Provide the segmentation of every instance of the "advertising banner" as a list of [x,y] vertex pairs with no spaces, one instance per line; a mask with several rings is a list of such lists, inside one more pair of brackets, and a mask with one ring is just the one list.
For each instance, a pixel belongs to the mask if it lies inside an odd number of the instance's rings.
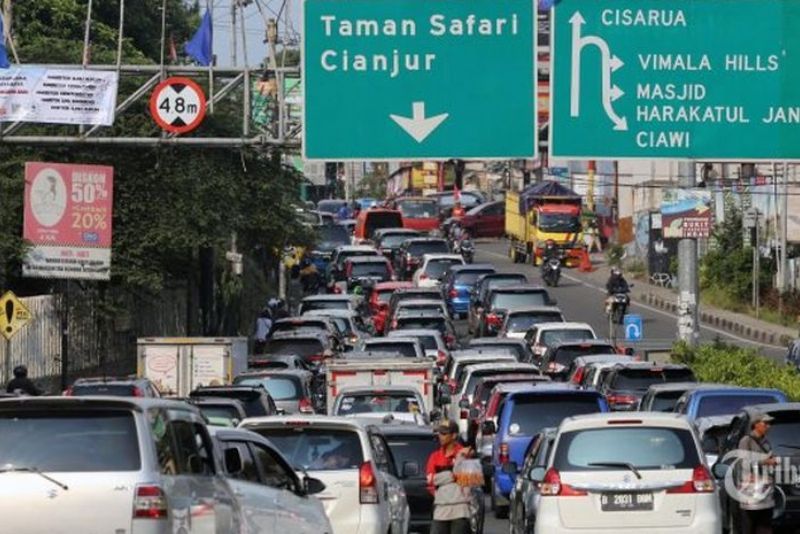
[[118,83],[118,73],[107,71],[52,69],[23,66],[0,71],[0,122],[19,122],[111,126],[114,121]]
[[706,190],[666,189],[664,195],[661,206],[661,219],[664,239],[677,238],[709,238],[712,224],[711,192]]
[[34,245],[28,254],[23,266],[23,275],[31,277],[74,279],[108,280],[110,276],[110,265],[112,236],[113,168],[105,166],[27,162],[25,170],[25,200],[23,237]]

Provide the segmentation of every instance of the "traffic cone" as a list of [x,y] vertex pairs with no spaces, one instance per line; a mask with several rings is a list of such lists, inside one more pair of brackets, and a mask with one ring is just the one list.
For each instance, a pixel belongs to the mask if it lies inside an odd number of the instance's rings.
[[582,272],[592,272],[593,269],[590,256],[587,249],[584,247],[581,252],[581,256],[580,263],[578,269]]

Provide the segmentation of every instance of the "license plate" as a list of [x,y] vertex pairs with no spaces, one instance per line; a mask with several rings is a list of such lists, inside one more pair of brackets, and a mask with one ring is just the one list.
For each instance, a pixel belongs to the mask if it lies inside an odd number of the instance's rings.
[[605,493],[601,495],[601,510],[610,512],[617,511],[653,511],[654,498],[652,493],[632,492],[625,493]]

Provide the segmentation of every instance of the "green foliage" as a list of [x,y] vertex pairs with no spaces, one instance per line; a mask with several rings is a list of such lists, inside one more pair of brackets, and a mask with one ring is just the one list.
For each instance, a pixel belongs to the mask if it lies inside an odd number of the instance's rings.
[[711,344],[705,344],[693,349],[684,343],[678,343],[673,347],[672,362],[687,364],[692,368],[698,380],[704,382],[722,383],[746,387],[761,387],[776,388],[786,393],[791,401],[800,401],[800,376],[794,367],[782,365],[762,356],[755,350],[728,345],[718,341]]
[[609,245],[606,251],[607,262],[611,266],[620,266],[625,253],[624,245],[616,244]]

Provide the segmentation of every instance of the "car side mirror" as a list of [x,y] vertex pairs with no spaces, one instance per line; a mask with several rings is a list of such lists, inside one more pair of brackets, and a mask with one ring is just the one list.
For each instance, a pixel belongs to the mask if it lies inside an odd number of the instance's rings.
[[529,477],[531,481],[539,483],[543,482],[545,475],[545,468],[540,466],[538,467],[534,467],[530,472]]
[[303,489],[305,495],[313,495],[318,494],[326,490],[326,486],[321,480],[305,476],[303,480]]
[[481,428],[481,432],[485,435],[491,435],[496,433],[496,427],[494,421],[489,420],[482,422]]
[[403,463],[402,470],[402,478],[409,478],[418,476],[420,473],[420,467],[418,463],[413,461],[407,461]]
[[730,465],[721,462],[717,462],[712,468],[712,472],[716,479],[724,479],[727,473],[730,468]]
[[226,448],[224,455],[224,459],[226,471],[229,475],[239,475],[243,470],[243,464],[240,452],[236,447]]
[[511,475],[515,475],[519,472],[517,463],[512,461],[508,461],[502,465],[502,469],[503,473]]

